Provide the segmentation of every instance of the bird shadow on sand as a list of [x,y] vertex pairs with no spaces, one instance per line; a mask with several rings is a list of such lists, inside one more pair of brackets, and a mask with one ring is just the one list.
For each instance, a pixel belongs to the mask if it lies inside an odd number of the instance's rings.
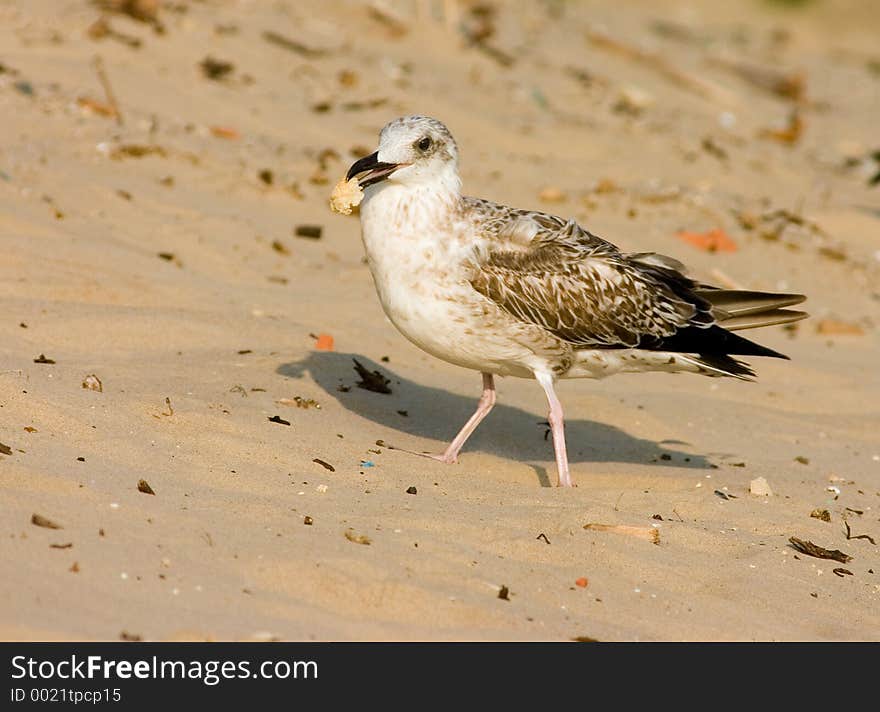
[[[418,449],[423,443],[407,442],[406,435],[437,440],[436,451],[441,451],[475,410],[481,387],[478,373],[473,376],[474,394],[468,397],[408,380],[390,369],[387,364],[379,364],[359,354],[332,352],[312,352],[301,361],[281,364],[275,371],[281,375],[298,379],[308,377],[346,409],[362,417],[400,432],[401,436],[388,444],[399,448]],[[565,421],[570,462],[609,462],[645,464],[702,469],[715,468],[704,456],[663,447],[661,443],[635,437],[614,426],[595,421],[570,419]],[[546,424],[533,413],[505,404],[499,400],[494,409],[469,440],[461,454],[478,451],[521,461],[544,461],[553,459],[552,441],[545,439]],[[390,394],[371,392],[356,385],[360,378],[354,369],[353,359],[357,359],[368,371],[378,370],[389,380]],[[542,485],[549,486],[547,471],[543,466],[531,465]],[[536,383],[535,398],[543,403],[543,395]],[[687,444],[677,441],[664,441],[668,444]]]

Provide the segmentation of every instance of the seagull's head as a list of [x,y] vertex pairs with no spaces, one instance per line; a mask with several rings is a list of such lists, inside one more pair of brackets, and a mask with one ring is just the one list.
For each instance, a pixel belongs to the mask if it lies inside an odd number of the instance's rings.
[[430,117],[414,115],[396,119],[387,124],[380,133],[378,150],[354,163],[348,171],[347,179],[358,178],[359,185],[364,188],[382,183],[389,183],[409,187],[430,187],[436,189],[446,189],[458,192],[460,185],[458,174],[458,150],[454,139],[444,124]]

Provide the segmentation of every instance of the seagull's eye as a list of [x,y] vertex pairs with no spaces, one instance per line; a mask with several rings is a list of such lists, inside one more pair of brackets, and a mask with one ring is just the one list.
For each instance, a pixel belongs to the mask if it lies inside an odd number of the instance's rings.
[[420,140],[417,144],[418,148],[422,151],[427,151],[431,147],[432,143],[431,138],[426,136]]

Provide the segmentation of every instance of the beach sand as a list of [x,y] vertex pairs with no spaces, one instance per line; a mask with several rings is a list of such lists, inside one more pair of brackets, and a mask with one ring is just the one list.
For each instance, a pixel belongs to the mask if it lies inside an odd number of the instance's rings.
[[[102,12],[85,0],[0,2],[0,313],[0,441],[10,454],[0,454],[0,638],[7,640],[880,640],[880,554],[867,535],[880,540],[880,187],[872,187],[880,98],[876,11],[868,1],[782,6],[676,2],[499,4],[495,18],[475,15],[467,3],[393,3],[395,18],[360,3],[165,2],[154,24],[112,12],[90,33]],[[384,316],[363,258],[357,217],[330,213],[329,191],[356,158],[375,149],[378,131],[389,119],[412,112],[443,119],[459,141],[466,193],[570,217],[627,251],[656,251],[683,260],[699,280],[808,294],[809,321],[747,334],[793,360],[752,359],[758,382],[657,374],[560,383],[575,490],[557,489],[543,393],[533,380],[498,379],[499,404],[451,467],[387,448],[440,451],[476,406],[480,375],[435,360],[406,341]],[[389,378],[390,395],[358,388],[353,359]],[[611,531],[584,530],[588,522],[657,528],[659,544]],[[736,251],[706,251],[679,236],[722,230]],[[790,536],[847,553],[848,563],[811,557],[791,548]],[[765,477],[773,495],[750,495],[750,481]],[[757,84],[742,77],[744,63],[762,70]],[[90,374],[101,380],[101,392],[82,386]],[[62,527],[32,525],[35,513]]]

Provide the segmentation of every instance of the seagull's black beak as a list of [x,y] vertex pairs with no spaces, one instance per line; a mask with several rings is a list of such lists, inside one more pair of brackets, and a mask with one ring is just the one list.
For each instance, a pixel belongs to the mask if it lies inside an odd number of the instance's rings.
[[358,185],[362,188],[372,185],[388,178],[393,172],[399,168],[403,164],[378,162],[378,151],[377,151],[355,162],[350,168],[345,179],[350,180],[358,175]]

